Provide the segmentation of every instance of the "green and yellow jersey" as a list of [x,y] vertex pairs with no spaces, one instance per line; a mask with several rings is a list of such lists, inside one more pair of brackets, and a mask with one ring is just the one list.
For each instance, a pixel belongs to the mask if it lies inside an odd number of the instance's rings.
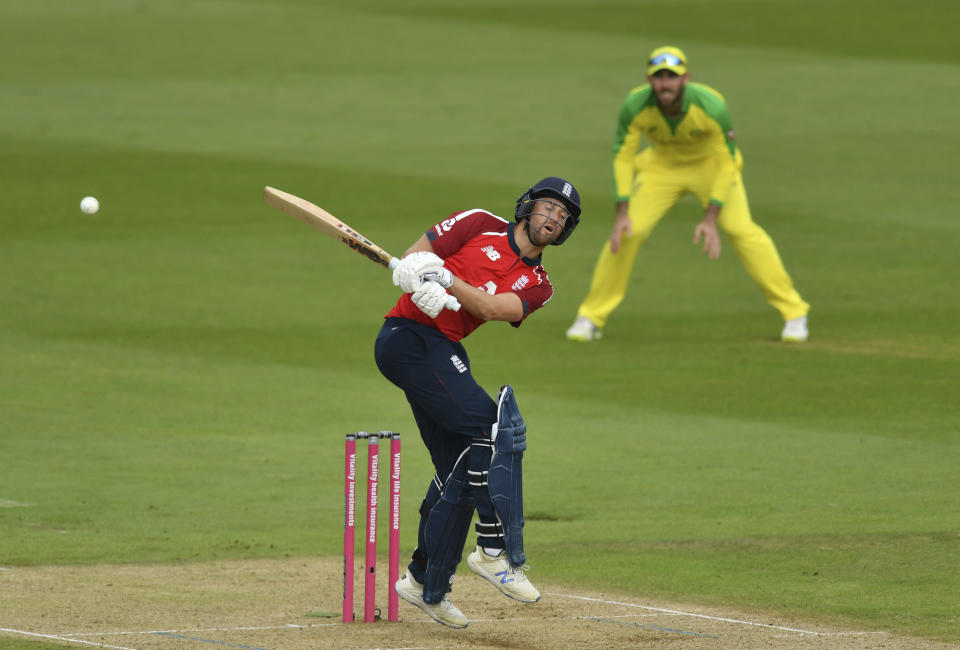
[[613,163],[616,201],[626,201],[630,199],[636,168],[636,160],[644,135],[650,144],[652,161],[668,166],[700,162],[710,159],[716,160],[716,175],[711,187],[710,202],[723,206],[738,171],[742,166],[742,157],[734,141],[734,132],[725,101],[720,93],[706,85],[690,82],[685,86],[682,105],[682,115],[678,118],[668,118],[659,107],[656,96],[648,84],[631,90],[621,108],[615,138]]

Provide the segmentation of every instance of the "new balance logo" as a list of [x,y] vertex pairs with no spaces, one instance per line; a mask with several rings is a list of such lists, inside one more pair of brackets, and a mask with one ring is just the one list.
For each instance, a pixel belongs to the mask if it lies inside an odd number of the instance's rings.
[[511,577],[509,577],[509,571],[503,571],[501,572],[497,572],[495,575],[500,578],[500,584],[506,584],[515,580]]
[[468,370],[467,366],[463,362],[457,355],[451,355],[450,359],[456,369],[462,374],[467,372]]
[[489,245],[481,248],[481,249],[488,257],[492,261],[497,261],[501,256],[500,254],[493,245]]

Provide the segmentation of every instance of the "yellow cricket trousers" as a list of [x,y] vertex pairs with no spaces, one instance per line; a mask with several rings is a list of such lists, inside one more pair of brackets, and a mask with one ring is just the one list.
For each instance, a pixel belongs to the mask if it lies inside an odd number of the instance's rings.
[[[715,174],[712,160],[681,165],[664,163],[655,159],[652,149],[646,149],[638,158],[638,170],[629,206],[629,214],[632,225],[632,236],[622,238],[619,252],[612,254],[609,239],[604,245],[595,268],[589,292],[577,314],[586,317],[599,327],[604,327],[610,314],[623,301],[638,249],[662,217],[686,193],[694,194],[705,210],[709,201],[711,184]],[[798,295],[770,236],[752,220],[742,178],[738,173],[727,199],[719,212],[718,225],[726,235],[748,273],[762,290],[768,302],[787,320],[806,315],[810,306]]]

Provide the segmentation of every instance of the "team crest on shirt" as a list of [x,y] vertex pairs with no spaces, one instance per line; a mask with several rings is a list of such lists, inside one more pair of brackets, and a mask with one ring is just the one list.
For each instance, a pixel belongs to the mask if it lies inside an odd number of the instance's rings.
[[467,373],[468,369],[465,363],[456,355],[451,355],[450,359],[452,363],[457,370],[460,374]]
[[493,245],[488,245],[481,248],[481,249],[487,256],[491,261],[497,261],[501,256],[500,254]]
[[511,287],[513,291],[520,291],[529,284],[530,280],[529,276],[523,274]]

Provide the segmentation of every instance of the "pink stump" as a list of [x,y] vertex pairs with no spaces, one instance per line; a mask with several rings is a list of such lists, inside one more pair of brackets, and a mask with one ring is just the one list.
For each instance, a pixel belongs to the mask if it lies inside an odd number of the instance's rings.
[[356,436],[348,433],[345,444],[345,476],[344,499],[344,537],[343,554],[344,552],[342,622],[353,622],[354,588],[354,560],[355,526],[356,482]]
[[375,622],[376,560],[378,484],[379,470],[379,440],[377,434],[370,434],[368,448],[368,470],[366,550],[364,609],[364,622]]
[[389,514],[390,529],[389,538],[388,591],[388,621],[398,621],[398,596],[395,589],[395,585],[399,577],[399,531],[400,509],[400,475],[401,453],[401,442],[399,433],[392,433],[390,449],[390,491]]

